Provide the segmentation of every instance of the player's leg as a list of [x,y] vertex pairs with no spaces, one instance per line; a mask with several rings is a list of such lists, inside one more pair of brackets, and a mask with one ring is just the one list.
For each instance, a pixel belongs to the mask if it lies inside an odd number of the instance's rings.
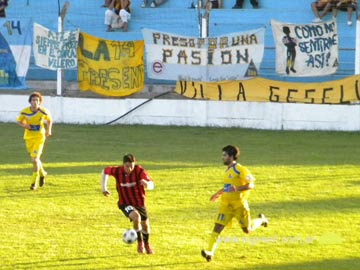
[[31,161],[33,166],[33,170],[31,183],[30,188],[31,190],[35,190],[37,188],[39,180],[39,160],[37,152],[37,149],[36,140],[32,139],[29,139],[25,141],[25,142],[27,150],[30,156]]
[[127,217],[131,220],[133,224],[133,228],[136,232],[137,233],[138,249],[138,253],[144,253],[144,247],[142,233],[141,220],[141,216],[139,213],[133,206],[129,205],[120,205],[119,208],[124,214]]
[[153,254],[155,253],[151,246],[150,245],[149,241],[150,235],[150,225],[147,213],[146,207],[145,206],[143,207],[136,207],[136,209],[140,215],[141,219],[142,234],[145,250],[147,254]]
[[39,172],[39,159],[36,157],[31,157],[31,160],[33,165],[33,169],[32,180],[30,188],[31,190],[35,190],[37,187],[39,183],[39,177],[40,179]]
[[37,149],[36,150],[38,154],[38,163],[39,181],[39,186],[42,187],[45,183],[45,178],[47,174],[48,173],[44,170],[43,165],[40,159],[40,158],[42,154],[43,149],[45,141],[46,140],[39,140],[37,145]]
[[235,217],[238,219],[242,229],[244,233],[248,234],[254,231],[261,226],[267,227],[268,223],[268,221],[265,216],[264,214],[259,214],[258,218],[256,218],[251,220],[250,213],[250,209],[248,204],[246,200],[244,200],[241,206],[235,210]]
[[217,215],[215,219],[215,224],[212,232],[210,236],[207,249],[201,251],[201,255],[209,262],[211,261],[216,249],[219,237],[222,231],[226,225],[230,223],[233,217],[233,213],[231,208],[230,210],[227,205],[220,205],[219,213]]

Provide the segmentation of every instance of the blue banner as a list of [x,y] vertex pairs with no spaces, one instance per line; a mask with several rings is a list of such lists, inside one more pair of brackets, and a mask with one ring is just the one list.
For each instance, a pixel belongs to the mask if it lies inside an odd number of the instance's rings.
[[29,66],[31,51],[31,37],[32,23],[31,19],[10,19],[4,18],[0,20],[0,88],[7,89],[22,89],[27,87],[25,82],[26,76]]

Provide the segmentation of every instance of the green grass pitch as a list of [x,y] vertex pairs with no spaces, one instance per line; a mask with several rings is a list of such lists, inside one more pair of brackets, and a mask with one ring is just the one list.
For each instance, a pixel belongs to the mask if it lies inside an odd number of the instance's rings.
[[[46,186],[34,192],[29,190],[31,167],[22,138],[23,131],[14,124],[0,124],[1,153],[0,164],[0,269],[224,269],[360,269],[360,133],[263,131],[236,129],[140,126],[93,126],[55,125],[53,137],[47,141],[42,159],[48,175]],[[222,186],[222,175],[224,168],[221,162],[221,148],[227,144],[238,144],[241,150],[240,162],[251,170],[257,180],[249,201],[252,215],[262,212],[266,214],[270,223],[268,228],[261,228],[251,235],[246,236],[234,221],[232,228],[225,228],[213,262],[207,263],[200,255],[200,250],[206,246],[218,205],[209,201],[209,197]],[[114,180],[109,180],[109,186],[112,196],[107,198],[102,195],[100,188],[100,171],[107,165],[118,165],[124,153],[134,153],[140,164],[145,167],[155,181],[155,190],[147,192],[148,198],[147,202],[152,229],[151,241],[156,255],[137,255],[135,245],[125,245],[121,239],[122,232],[131,225],[118,209]]]

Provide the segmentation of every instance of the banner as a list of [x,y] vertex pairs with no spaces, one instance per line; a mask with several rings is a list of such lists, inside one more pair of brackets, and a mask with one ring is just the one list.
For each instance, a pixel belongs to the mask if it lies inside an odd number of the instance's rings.
[[35,60],[35,65],[52,70],[77,68],[77,49],[79,33],[79,30],[72,31],[68,31],[60,33],[54,32],[34,22],[33,52]]
[[85,91],[89,90],[105,96],[127,96],[133,94],[142,90],[144,86],[144,64],[143,59],[144,45],[144,41],[128,41],[120,42],[100,39],[82,32],[81,31],[79,36],[78,57],[78,78],[80,90]]
[[167,80],[217,81],[228,80],[237,80],[257,76],[263,56],[264,50],[264,38],[265,28],[262,28],[254,30],[224,35],[216,37],[202,38],[179,36],[175,34],[166,33],[148,29],[142,30],[145,42],[147,69],[147,76],[154,79]]
[[27,72],[29,67],[31,51],[31,29],[32,21],[29,19],[13,19],[1,18],[0,23],[0,88],[11,89],[19,89],[26,88],[26,84],[25,81]]
[[299,83],[275,81],[262,78],[258,78],[242,81],[231,81],[215,83],[207,83],[179,81],[176,86],[176,92],[186,97],[194,99],[233,101],[265,102],[299,103],[322,104],[348,104],[360,101],[360,76],[356,75],[339,80],[319,83]]
[[332,20],[327,22],[308,24],[290,24],[278,22],[271,20],[271,23],[276,51],[276,72],[280,74],[296,77],[305,76],[320,76],[332,74],[336,72],[338,67],[338,34],[336,21]]

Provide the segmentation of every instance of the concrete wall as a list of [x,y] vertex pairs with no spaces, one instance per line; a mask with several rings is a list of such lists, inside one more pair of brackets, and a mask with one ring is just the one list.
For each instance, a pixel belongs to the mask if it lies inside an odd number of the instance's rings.
[[[121,124],[168,125],[205,126],[236,127],[275,130],[322,130],[345,131],[360,131],[360,105],[324,105],[290,104],[244,102],[229,102],[182,100],[160,100],[152,100],[116,123]],[[89,124],[103,124],[120,116],[147,99],[102,99],[55,97],[45,96],[43,105],[51,111],[56,123]],[[13,122],[21,109],[27,106],[27,95],[0,95],[0,122]]]

